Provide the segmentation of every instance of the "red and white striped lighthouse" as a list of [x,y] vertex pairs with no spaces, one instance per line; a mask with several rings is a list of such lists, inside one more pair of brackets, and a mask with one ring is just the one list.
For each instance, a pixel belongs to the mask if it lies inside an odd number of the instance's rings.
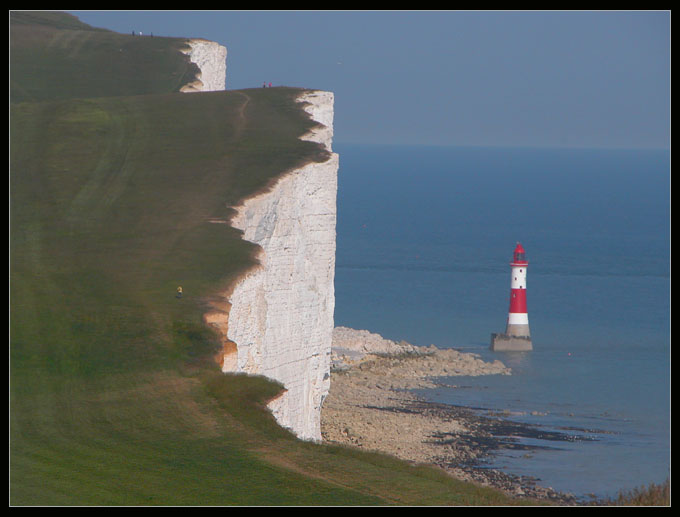
[[525,252],[521,244],[518,242],[513,254],[513,259],[510,264],[511,268],[511,285],[510,304],[506,330],[506,334],[517,336],[530,336],[527,308],[526,285],[526,276],[528,265]]
[[491,346],[492,350],[524,351],[532,349],[527,309],[527,298],[526,294],[527,288],[526,280],[528,264],[525,251],[521,244],[517,243],[511,263],[511,288],[509,312],[505,334],[492,334]]

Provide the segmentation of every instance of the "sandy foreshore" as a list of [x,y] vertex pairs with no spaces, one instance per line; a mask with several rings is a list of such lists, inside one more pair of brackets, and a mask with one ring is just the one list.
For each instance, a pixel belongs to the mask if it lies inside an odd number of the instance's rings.
[[498,488],[515,497],[529,497],[551,500],[561,504],[574,504],[576,498],[539,485],[536,479],[509,475],[483,466],[483,460],[498,449],[517,446],[517,442],[507,436],[532,436],[533,428],[500,418],[481,416],[470,408],[428,402],[417,396],[412,390],[441,386],[442,377],[449,381],[456,376],[511,375],[511,371],[501,361],[487,362],[475,354],[433,347],[419,347],[403,342],[397,343],[370,332],[337,327],[333,335],[331,387],[322,409],[321,428],[323,441],[387,453],[410,462],[436,465],[460,479]]

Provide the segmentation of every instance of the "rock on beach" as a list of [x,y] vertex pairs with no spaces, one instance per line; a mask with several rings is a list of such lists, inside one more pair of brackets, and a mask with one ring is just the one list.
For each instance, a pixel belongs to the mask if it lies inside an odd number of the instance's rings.
[[440,463],[444,456],[450,464],[455,458],[469,460],[474,451],[438,444],[434,436],[448,436],[455,433],[464,434],[471,432],[467,424],[434,404],[425,404],[409,390],[437,387],[437,378],[460,375],[510,374],[510,370],[499,361],[485,362],[475,354],[434,347],[420,347],[404,342],[395,342],[368,331],[337,327],[333,334],[331,383],[330,392],[322,407],[321,430],[323,439],[328,442],[346,444],[383,452],[417,463]]
[[443,377],[490,375],[510,375],[512,371],[500,361],[486,362],[475,353],[465,353],[452,349],[440,349],[434,346],[420,347],[404,342],[395,342],[365,330],[336,327],[333,332],[330,392],[323,403],[321,418],[321,435],[325,442],[351,446],[392,455],[415,464],[426,463],[439,466],[457,478],[499,488],[512,495],[547,498],[545,489],[521,484],[511,477],[495,471],[474,468],[475,463],[489,452],[489,447],[479,447],[480,442],[493,441],[492,434],[485,430],[484,421],[467,408],[427,402],[419,398],[412,390],[440,386]]
[[378,334],[363,330],[356,330],[344,327],[336,327],[333,332],[331,361],[332,369],[336,371],[347,370],[354,367],[365,371],[369,371],[375,376],[391,377],[395,382],[395,388],[400,387],[407,389],[436,386],[432,379],[439,377],[456,376],[464,375],[469,376],[502,374],[508,375],[512,372],[500,361],[486,362],[475,353],[465,353],[452,349],[440,349],[433,345],[426,347],[415,346],[404,341],[397,342],[386,339]]

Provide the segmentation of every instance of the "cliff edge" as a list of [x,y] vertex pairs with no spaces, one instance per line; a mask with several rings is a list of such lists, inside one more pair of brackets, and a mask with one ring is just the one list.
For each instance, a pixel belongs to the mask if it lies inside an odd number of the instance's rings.
[[286,390],[268,405],[279,424],[289,429],[300,438],[320,441],[320,407],[330,388],[331,343],[333,334],[336,207],[338,156],[331,152],[333,105],[333,93],[314,91],[303,94],[299,99],[310,116],[321,124],[303,138],[323,144],[330,156],[322,163],[313,162],[283,175],[269,191],[252,197],[239,206],[231,222],[234,227],[243,231],[243,238],[260,246],[259,265],[242,277],[226,296],[229,304],[228,316],[218,312],[208,315],[205,319],[220,329],[225,341],[221,362],[223,372],[262,375],[280,382]]
[[[224,296],[227,301],[224,307],[206,315],[205,320],[219,330],[223,340],[223,348],[219,360],[223,372],[261,375],[282,383],[284,391],[268,404],[278,423],[303,439],[321,440],[320,415],[322,402],[329,392],[334,303],[335,236],[338,157],[332,150],[334,95],[329,92],[307,91],[297,99],[317,125],[301,138],[321,144],[330,153],[326,162],[314,162],[284,174],[268,191],[245,200],[236,210],[230,224],[243,232],[243,238],[259,246],[258,265],[238,280]],[[193,39],[185,52],[200,71],[196,81],[182,88],[183,92],[224,90],[226,79],[226,48],[210,41]]]
[[225,89],[226,81],[226,65],[227,49],[223,46],[211,41],[200,39],[192,39],[187,42],[188,48],[183,50],[183,53],[189,56],[190,61],[198,67],[199,73],[195,80],[179,89],[182,92],[195,92],[220,91]]

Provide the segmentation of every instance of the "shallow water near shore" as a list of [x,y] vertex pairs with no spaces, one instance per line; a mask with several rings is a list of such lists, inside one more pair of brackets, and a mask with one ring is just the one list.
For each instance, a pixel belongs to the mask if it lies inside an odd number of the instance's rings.
[[[451,385],[422,393],[432,401],[477,408],[483,414],[496,414],[558,433],[561,439],[515,438],[522,447],[501,451],[486,466],[511,473],[539,478],[539,484],[578,495],[614,496],[620,490],[664,481],[670,472],[670,197],[668,152],[345,146],[334,146],[340,156],[335,324],[376,332],[388,339],[474,352],[489,360],[499,359],[514,371],[510,376],[456,377],[441,380]],[[509,292],[509,260],[517,240],[525,247],[530,262],[527,279],[529,318],[535,350],[528,353],[492,353],[488,347],[490,333],[504,331]]]

